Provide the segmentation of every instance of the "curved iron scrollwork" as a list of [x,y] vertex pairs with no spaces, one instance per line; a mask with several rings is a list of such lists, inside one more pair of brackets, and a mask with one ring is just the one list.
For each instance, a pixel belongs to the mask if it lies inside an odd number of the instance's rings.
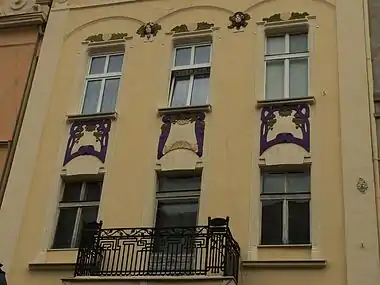
[[89,225],[83,230],[81,242],[78,254],[75,275],[80,276],[104,276],[117,275],[122,276],[169,275],[173,276],[186,275],[205,275],[209,273],[218,274],[224,276],[234,276],[237,280],[240,255],[240,249],[238,244],[233,238],[228,226],[229,217],[225,219],[221,218],[209,219],[207,226],[160,228],[135,228],[101,229],[101,223]]

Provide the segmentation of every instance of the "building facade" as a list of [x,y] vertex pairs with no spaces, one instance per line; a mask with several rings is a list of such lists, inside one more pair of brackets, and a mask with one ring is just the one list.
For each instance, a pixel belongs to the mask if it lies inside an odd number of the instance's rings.
[[86,283],[91,284],[182,283],[223,284],[334,284],[339,285],[376,284],[380,281],[379,250],[373,152],[375,144],[371,136],[373,99],[370,82],[368,8],[365,1],[341,0],[241,0],[237,1],[195,0],[114,1],[108,0],[55,0],[52,7],[8,183],[0,216],[0,254],[9,284],[49,285]]
[[49,1],[5,1],[0,1],[0,58],[1,62],[0,71],[0,99],[2,103],[0,105],[0,171],[1,175],[0,182],[0,206],[3,197],[11,166],[25,110],[32,81],[45,26],[49,10]]

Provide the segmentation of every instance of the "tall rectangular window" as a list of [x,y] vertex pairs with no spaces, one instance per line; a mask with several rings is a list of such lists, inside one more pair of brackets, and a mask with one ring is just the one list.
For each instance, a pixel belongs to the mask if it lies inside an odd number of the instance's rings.
[[308,42],[308,33],[287,33],[279,36],[267,36],[266,41],[265,64],[266,73],[265,76],[265,99],[269,100],[295,98],[304,97],[308,97],[309,81],[309,70],[308,63],[309,59]]
[[206,44],[190,45],[186,46],[176,47],[174,51],[174,57],[171,75],[171,80],[169,104],[170,107],[178,107],[200,105],[207,104],[209,93],[209,84],[211,65],[211,44]]
[[[157,203],[156,222],[155,226],[157,229],[182,227],[193,228],[197,226],[197,221],[199,200],[201,185],[201,175],[181,175],[171,176],[164,175],[159,177],[158,188],[156,195]],[[161,236],[158,229],[158,233],[156,241],[156,250],[172,251],[173,250],[180,252],[179,248],[172,249],[166,244],[159,241]],[[178,244],[182,244],[179,241]]]
[[102,181],[82,181],[78,182],[65,182],[60,202],[58,206],[59,210],[59,214],[52,248],[74,248],[79,246],[80,239],[80,235],[84,225],[87,223],[94,222],[97,220],[98,211],[102,188]]
[[301,171],[297,172],[266,172],[262,173],[262,179],[261,200],[262,208],[261,231],[261,244],[266,245],[293,244],[310,244],[310,238],[310,176],[309,171]]
[[82,109],[82,114],[88,114],[101,113],[114,112],[115,110],[116,101],[122,72],[122,66],[124,54],[120,53],[112,54],[93,56],[90,59],[89,69],[86,78],[83,104]]

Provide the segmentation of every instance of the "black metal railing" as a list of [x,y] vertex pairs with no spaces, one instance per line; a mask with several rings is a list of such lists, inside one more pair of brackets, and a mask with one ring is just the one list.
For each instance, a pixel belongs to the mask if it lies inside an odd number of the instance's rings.
[[82,232],[81,243],[78,253],[75,271],[75,276],[151,276],[212,275],[231,276],[238,280],[240,252],[239,245],[234,239],[228,226],[229,218],[209,218],[207,226],[164,228],[128,228],[102,229],[102,223],[89,223]]

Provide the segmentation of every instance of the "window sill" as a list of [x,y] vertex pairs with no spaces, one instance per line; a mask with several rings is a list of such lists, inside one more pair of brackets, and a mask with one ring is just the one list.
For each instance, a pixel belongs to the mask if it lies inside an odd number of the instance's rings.
[[75,268],[75,262],[71,263],[72,262],[37,262],[35,263],[29,263],[29,265],[28,266],[30,271],[53,270],[51,271],[73,271]]
[[287,248],[292,249],[303,248],[301,249],[308,248],[312,248],[312,245],[310,244],[283,244],[279,245],[259,245],[256,247],[261,248],[278,248],[285,249]]
[[208,105],[187,106],[183,107],[174,107],[160,108],[158,109],[158,113],[160,116],[170,114],[189,113],[204,112],[209,113],[207,112],[211,112],[212,109],[210,104],[206,104]]
[[310,105],[315,103],[315,98],[312,96],[308,97],[294,98],[289,99],[285,99],[265,100],[261,100],[257,101],[256,107],[259,108],[265,107],[268,106],[289,105],[292,105],[301,103],[305,103],[310,104]]
[[234,277],[224,276],[209,276],[193,275],[191,276],[100,276],[102,277],[96,276],[79,276],[70,278],[66,278],[60,279],[64,282],[70,282],[74,283],[85,282],[96,282],[119,281],[150,281],[148,280],[167,282],[179,280],[188,281],[198,281],[205,280],[210,281],[215,280],[213,281],[226,280],[234,280]]
[[263,268],[301,268],[320,269],[325,268],[327,265],[327,261],[323,259],[312,259],[308,260],[308,259],[303,260],[289,259],[285,259],[283,260],[250,260],[242,261],[242,266],[244,267]]
[[103,113],[85,114],[71,114],[67,115],[67,122],[79,121],[82,120],[101,119],[107,119],[116,120],[118,114],[115,112],[109,112],[107,113]]

